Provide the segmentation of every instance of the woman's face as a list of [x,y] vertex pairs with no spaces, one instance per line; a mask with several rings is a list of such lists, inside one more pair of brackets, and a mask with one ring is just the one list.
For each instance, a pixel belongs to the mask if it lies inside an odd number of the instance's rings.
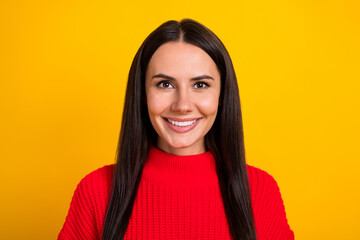
[[215,63],[207,53],[200,48],[194,45],[182,42],[169,42],[160,46],[155,52],[149,62],[146,74],[146,95],[148,111],[151,123],[158,135],[157,147],[166,152],[177,155],[188,155],[199,154],[205,152],[205,148],[204,137],[213,125],[216,117],[219,103],[220,89],[221,85],[220,74]]

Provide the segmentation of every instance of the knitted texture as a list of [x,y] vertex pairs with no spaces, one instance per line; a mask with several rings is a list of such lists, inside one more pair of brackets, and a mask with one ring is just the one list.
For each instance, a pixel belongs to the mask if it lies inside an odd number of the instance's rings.
[[[144,167],[129,223],[125,235],[124,240],[137,239],[221,239],[231,239],[229,229],[218,182],[215,165],[215,160],[211,152],[188,156],[177,156],[166,153],[152,146]],[[113,169],[114,165],[108,165],[89,174],[81,180],[76,189],[71,202],[69,211],[62,229],[58,236],[58,240],[83,239],[100,239],[110,192]],[[277,183],[268,173],[248,165],[248,170],[257,238],[261,240],[277,239],[282,240],[294,240],[294,235],[287,222],[284,206]]]

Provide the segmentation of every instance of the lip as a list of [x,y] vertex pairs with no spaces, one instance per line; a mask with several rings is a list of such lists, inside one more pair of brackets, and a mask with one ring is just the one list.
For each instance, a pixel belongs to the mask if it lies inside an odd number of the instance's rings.
[[[162,118],[170,129],[178,133],[185,133],[190,131],[196,127],[198,125],[202,118],[166,118],[162,117]],[[189,121],[197,120],[195,123],[189,126],[183,127],[177,126],[170,123],[167,119],[174,121],[182,122]]]

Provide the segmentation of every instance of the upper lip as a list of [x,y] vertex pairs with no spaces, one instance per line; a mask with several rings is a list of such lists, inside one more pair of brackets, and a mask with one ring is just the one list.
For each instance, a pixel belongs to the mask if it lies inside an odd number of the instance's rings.
[[202,117],[198,118],[175,118],[165,117],[163,118],[168,119],[172,121],[183,122],[191,121],[200,119]]

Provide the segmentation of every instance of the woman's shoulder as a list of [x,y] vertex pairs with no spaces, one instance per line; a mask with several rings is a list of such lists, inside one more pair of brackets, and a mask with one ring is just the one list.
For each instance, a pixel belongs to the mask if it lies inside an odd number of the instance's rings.
[[107,185],[110,183],[111,183],[112,176],[113,174],[114,164],[109,164],[111,165],[106,165],[97,169],[92,171],[86,175],[82,178],[79,184],[86,185]]
[[82,178],[75,189],[72,201],[75,202],[87,202],[92,204],[96,204],[96,200],[103,199],[107,200],[111,187],[112,177],[114,165],[107,165],[99,168],[89,173]]
[[82,180],[87,180],[107,177],[112,174],[114,166],[114,164],[108,164],[110,165],[105,165],[95,170],[94,170],[87,174],[85,176]]
[[58,239],[99,239],[101,232],[103,221],[106,211],[106,205],[108,201],[114,164],[111,165],[107,165],[97,169],[89,173],[84,177],[82,178],[74,192],[70,205],[69,211],[62,229],[59,234]]
[[247,171],[250,185],[260,185],[258,184],[265,185],[277,185],[276,181],[275,181],[274,177],[267,172],[259,168],[249,165],[247,165]]
[[106,165],[95,170],[85,175],[78,183],[75,190],[72,198],[72,202],[87,201],[93,201],[95,196],[102,195],[106,197],[110,190],[112,179],[114,164]]
[[258,239],[294,239],[294,233],[290,228],[286,216],[285,208],[279,187],[274,177],[265,171],[255,167],[247,165],[248,176],[250,188],[252,205],[258,237]]
[[263,170],[253,166],[248,165],[247,168],[251,195],[252,203],[255,208],[258,206],[262,206],[263,204],[267,205],[271,203],[278,205],[283,205],[283,202],[279,187],[274,177],[267,172]]

